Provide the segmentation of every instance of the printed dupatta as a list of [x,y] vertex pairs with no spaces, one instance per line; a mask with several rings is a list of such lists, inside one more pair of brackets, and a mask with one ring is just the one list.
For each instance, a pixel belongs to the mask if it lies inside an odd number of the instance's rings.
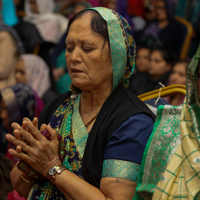
[[187,92],[185,100],[182,106],[162,106],[158,108],[158,114],[152,135],[147,144],[143,158],[141,169],[137,185],[136,193],[133,200],[140,199],[140,200],[147,199],[159,200],[176,199],[184,199],[195,200],[199,199],[200,195],[200,143],[200,101],[198,89],[196,82],[198,77],[198,68],[200,57],[200,45],[196,54],[192,60],[188,68],[186,86],[187,84]]
[[[82,178],[82,159],[88,135],[79,113],[79,103],[80,95],[73,94],[71,97],[69,95],[56,111],[50,121],[51,127],[60,135],[61,135],[66,147],[66,156],[64,160],[63,164],[66,168]],[[131,29],[129,25],[126,20],[114,11],[104,8],[98,7],[100,8],[92,8],[95,10],[102,16],[107,23],[111,53],[112,60],[113,74],[113,90],[121,81],[127,88],[129,84],[129,79],[134,69],[135,65],[136,46],[132,36],[131,35]],[[47,180],[43,181],[38,181],[31,190],[29,194],[28,200],[33,199],[45,200],[56,199],[66,199],[62,193]],[[73,93],[77,93],[71,85],[70,89]],[[73,157],[74,159],[71,163],[69,160]]]

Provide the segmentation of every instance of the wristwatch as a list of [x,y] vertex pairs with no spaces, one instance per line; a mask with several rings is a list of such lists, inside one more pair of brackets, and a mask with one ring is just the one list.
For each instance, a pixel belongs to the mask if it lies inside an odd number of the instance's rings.
[[47,174],[47,177],[52,184],[54,184],[56,177],[55,176],[56,174],[60,174],[65,170],[67,170],[67,168],[65,168],[61,163],[60,165],[56,165],[56,166],[50,168]]

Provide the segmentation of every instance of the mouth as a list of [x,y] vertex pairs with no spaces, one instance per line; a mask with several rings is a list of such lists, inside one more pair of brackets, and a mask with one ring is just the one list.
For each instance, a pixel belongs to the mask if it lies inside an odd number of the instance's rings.
[[71,72],[74,73],[82,73],[83,71],[77,68],[71,68]]

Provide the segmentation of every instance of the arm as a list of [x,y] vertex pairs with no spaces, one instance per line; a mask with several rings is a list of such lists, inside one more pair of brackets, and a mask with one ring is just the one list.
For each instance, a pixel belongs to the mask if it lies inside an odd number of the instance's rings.
[[[90,200],[91,199],[105,200],[106,199],[118,199],[123,200],[132,199],[134,193],[135,187],[135,183],[125,180],[118,179],[116,182],[114,178],[102,178],[101,183],[101,189],[96,188],[85,181],[71,172],[66,170],[59,174],[56,175],[55,186],[65,195],[68,200],[73,199],[73,200],[84,199]],[[37,128],[32,125],[28,125],[31,134],[24,130],[17,124],[15,131],[20,132],[23,137],[30,143],[29,148],[25,154],[21,152],[19,153],[14,150],[9,149],[9,153],[14,156],[25,161],[33,168],[47,178],[48,169],[56,165],[61,163],[57,154],[58,150],[58,142],[56,133],[50,126],[46,127],[51,135],[51,141],[49,141],[44,137],[40,133]],[[24,148],[28,146],[21,141],[15,139],[12,135],[8,134],[5,138],[17,146],[17,148]],[[17,182],[14,178],[14,174],[12,177],[12,181],[16,181],[14,185],[18,192],[21,194],[23,192],[18,190],[23,188],[16,185],[23,183],[18,174],[13,169],[13,175],[15,172],[18,176]],[[25,196],[28,194],[30,189],[33,185],[31,184],[25,188],[27,191],[22,194]]]
[[110,178],[103,178],[101,179],[100,190],[97,188],[91,185],[71,172],[67,170],[66,170],[61,174],[56,176],[55,186],[66,196],[68,200],[79,200],[81,196],[81,200],[131,200],[133,197],[135,192],[136,184],[135,182],[130,181],[122,179]]
[[25,198],[27,198],[29,193],[29,192],[33,186],[34,186],[35,182],[27,182],[23,180],[20,174],[20,172],[17,167],[18,162],[17,164],[16,162],[16,164],[12,170],[10,175],[12,184],[14,189],[17,191],[18,191],[19,195]]
[[9,76],[11,68],[15,68],[15,66],[13,66],[13,60],[16,59],[15,55],[17,51],[16,48],[16,46],[12,37],[8,32],[4,31],[0,33],[0,67],[0,81],[1,79],[5,79]]

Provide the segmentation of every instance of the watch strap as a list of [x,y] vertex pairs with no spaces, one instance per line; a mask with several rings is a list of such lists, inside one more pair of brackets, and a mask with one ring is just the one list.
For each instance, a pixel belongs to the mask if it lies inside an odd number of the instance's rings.
[[54,166],[55,170],[56,168],[56,173],[54,175],[50,175],[48,172],[47,176],[48,180],[53,184],[55,183],[56,178],[56,174],[60,174],[65,170],[66,170],[68,169],[61,164],[59,165]]

